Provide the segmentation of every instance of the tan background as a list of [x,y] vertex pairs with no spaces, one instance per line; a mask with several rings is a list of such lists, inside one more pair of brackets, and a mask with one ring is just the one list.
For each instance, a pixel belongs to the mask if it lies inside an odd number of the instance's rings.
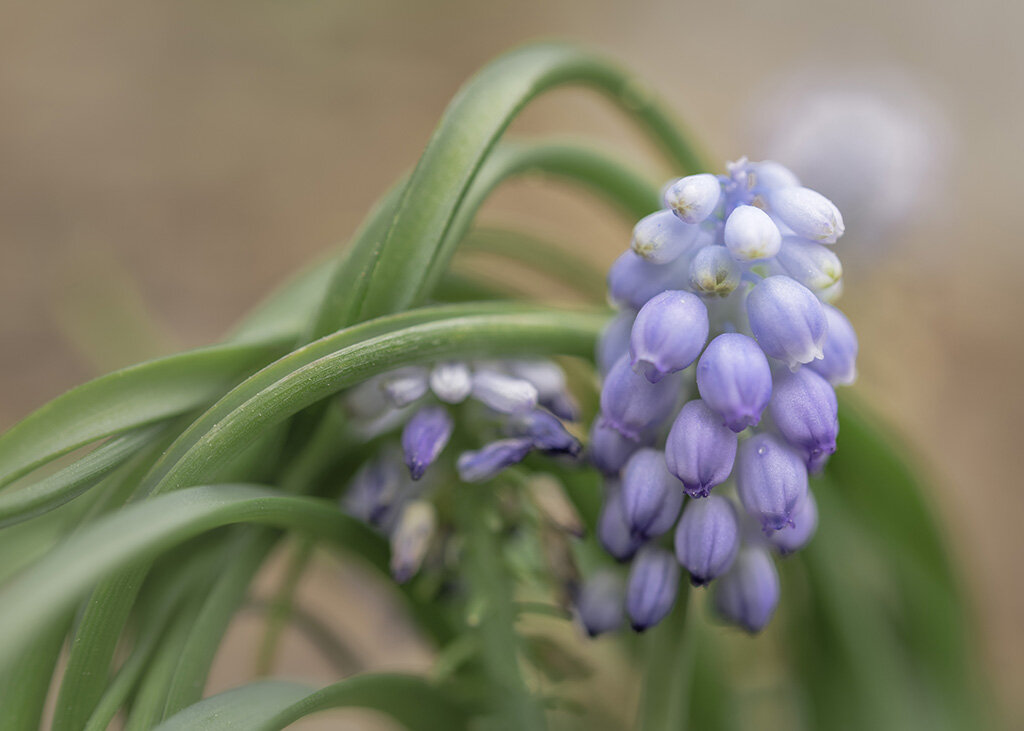
[[[146,4],[115,0],[28,2],[1,0],[0,5],[0,426],[6,426],[59,392],[101,370],[158,352],[210,342],[287,273],[349,235],[375,197],[415,159],[448,99],[470,73],[499,51],[535,36],[563,36],[592,42],[627,63],[659,90],[723,161],[747,152],[755,100],[774,79],[807,66],[896,66],[916,77],[947,117],[952,138],[945,175],[905,181],[923,189],[935,215],[882,247],[885,257],[858,257],[843,302],[863,340],[859,390],[907,436],[936,479],[935,500],[983,623],[984,653],[1002,697],[1016,719],[1024,718],[1024,609],[1021,465],[1017,420],[1024,407],[1022,344],[1020,171],[1024,165],[1020,133],[1024,125],[1024,4],[995,1],[870,0],[837,4],[808,0],[614,3],[603,0],[534,1],[164,2]],[[627,226],[582,198],[535,183],[514,185],[491,206],[490,216],[551,233],[606,265],[626,243]],[[521,133],[554,132],[599,136],[648,166],[653,159],[617,115],[584,93],[572,92],[545,99],[514,129]],[[150,338],[140,323],[149,318],[163,335]]]

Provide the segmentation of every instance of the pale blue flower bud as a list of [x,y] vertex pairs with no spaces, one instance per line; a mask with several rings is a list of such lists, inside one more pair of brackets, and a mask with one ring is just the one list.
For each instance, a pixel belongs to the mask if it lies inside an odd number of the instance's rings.
[[761,281],[751,290],[746,303],[750,327],[758,343],[767,355],[782,361],[794,370],[800,365],[822,357],[822,348],[827,332],[828,323],[823,306],[810,290],[787,276],[771,276]]
[[383,389],[385,394],[395,407],[401,408],[415,402],[426,394],[429,387],[428,378],[429,374],[426,368],[418,366],[412,366],[396,370],[384,376]]
[[732,256],[739,261],[751,261],[771,258],[779,251],[782,239],[780,231],[769,215],[759,208],[751,205],[739,205],[729,214],[724,227],[724,242]]
[[809,471],[816,472],[823,466],[829,455],[835,452],[838,432],[838,406],[834,390],[824,378],[807,368],[802,368],[796,372],[783,375],[776,380],[769,408],[775,427],[790,446],[804,455]]
[[597,529],[597,536],[600,543],[609,554],[618,561],[626,561],[632,557],[643,542],[632,534],[624,513],[621,497],[621,487],[618,480],[608,480],[605,492],[605,498],[598,518]]
[[796,237],[788,236],[783,239],[782,246],[775,260],[787,275],[812,290],[824,290],[836,284],[842,278],[842,265],[837,255],[830,248]]
[[396,582],[403,583],[412,578],[418,571],[427,552],[436,527],[436,515],[433,505],[423,500],[415,500],[405,506],[390,537],[391,552],[390,569]]
[[662,210],[651,214],[640,220],[634,227],[631,243],[631,250],[647,261],[656,264],[665,264],[674,260],[691,247],[698,238],[699,228],[683,222],[670,211]]
[[621,498],[624,515],[633,535],[643,541],[666,533],[676,521],[683,502],[683,491],[679,481],[667,470],[664,453],[648,447],[636,452],[625,465],[622,475]]
[[760,433],[740,444],[737,463],[737,492],[746,512],[758,520],[766,533],[777,530],[791,524],[798,503],[806,493],[808,488],[807,470],[801,456],[770,434]]
[[858,351],[858,340],[852,325],[842,312],[830,305],[823,305],[828,325],[828,330],[823,347],[823,358],[808,364],[810,368],[821,375],[834,386],[852,384],[856,378],[856,359]]
[[717,177],[711,174],[697,174],[678,179],[669,184],[663,195],[664,205],[668,208],[680,219],[688,224],[699,224],[708,218],[714,211],[718,204],[721,193],[721,184]]
[[595,418],[591,431],[588,453],[591,462],[598,470],[607,475],[618,474],[633,453],[642,446],[641,442],[623,436],[618,430],[604,422],[603,416],[599,416]]
[[731,569],[717,581],[714,601],[717,611],[727,620],[741,627],[751,634],[759,633],[768,623],[773,615],[779,600],[780,592],[779,578],[772,559],[764,549],[756,546],[742,548],[737,556]]
[[773,214],[798,236],[821,243],[834,243],[844,232],[843,219],[837,207],[824,196],[813,190],[803,187],[784,187],[770,192],[768,199]]
[[630,353],[633,369],[641,373],[652,383],[657,383],[665,376],[688,367],[698,356],[706,343],[709,327],[707,308],[696,295],[683,291],[670,290],[655,296],[640,310],[632,329],[630,341]]
[[630,365],[629,353],[624,353],[606,376],[602,389],[600,403],[605,422],[616,429],[626,437],[637,440],[649,429],[664,422],[674,410],[678,399],[679,384],[676,378],[665,378],[653,384],[643,375],[634,372]]
[[612,265],[608,274],[608,288],[611,301],[621,307],[630,307],[637,311],[652,297],[666,290],[684,288],[688,282],[689,274],[689,263],[686,257],[680,257],[667,264],[654,264],[643,259],[631,250],[627,250]]
[[795,174],[786,167],[774,161],[767,160],[748,164],[749,170],[753,177],[751,188],[754,193],[762,195],[779,188],[800,186],[799,181]]
[[602,376],[607,374],[624,352],[628,351],[632,327],[636,317],[636,312],[629,310],[623,310],[610,320],[603,330],[598,342],[595,355],[595,359],[599,370]]
[[725,333],[712,340],[701,357],[696,370],[696,379],[699,392],[705,404],[721,416],[726,426],[738,433],[749,426],[757,425],[770,398],[772,389],[771,369],[763,352],[756,342],[747,336],[737,333]]
[[469,367],[463,362],[450,362],[436,365],[431,371],[429,381],[430,388],[441,401],[451,404],[460,403],[468,397],[472,389],[472,377]]
[[785,556],[795,552],[807,545],[815,533],[818,525],[818,512],[816,502],[810,489],[799,503],[793,516],[793,526],[787,526],[769,535],[767,540],[781,555]]
[[710,245],[702,248],[696,253],[690,263],[690,283],[698,291],[705,294],[714,294],[720,296],[726,296],[736,290],[740,283],[742,272],[740,267],[724,246]]
[[536,409],[519,417],[511,424],[512,430],[517,436],[523,436],[531,439],[534,447],[543,451],[553,453],[565,453],[576,457],[583,450],[580,442],[568,432],[560,420],[549,412],[540,409]]
[[663,548],[649,547],[641,551],[634,560],[630,571],[626,599],[626,606],[633,629],[639,632],[657,624],[670,612],[675,602],[678,590],[680,568],[674,556]]
[[624,618],[625,582],[614,572],[604,569],[587,578],[580,589],[575,603],[578,617],[588,635],[592,637],[618,629],[622,625]]
[[687,494],[694,498],[706,497],[712,488],[728,479],[732,470],[737,450],[738,436],[722,423],[721,417],[706,406],[704,402],[698,399],[686,403],[677,416],[669,433],[666,444],[666,459],[668,470],[681,481]]
[[563,420],[574,421],[579,417],[579,406],[568,390],[565,372],[557,363],[547,360],[517,360],[507,364],[512,375],[532,383],[538,392],[538,402]]
[[528,438],[511,438],[496,441],[486,445],[481,449],[462,453],[457,460],[457,469],[462,482],[481,482],[491,478],[507,467],[522,461],[533,448],[533,441]]
[[445,408],[438,406],[429,406],[421,409],[407,422],[402,433],[401,440],[406,462],[413,480],[419,480],[431,464],[435,461],[450,439],[455,424]]
[[488,369],[481,369],[474,373],[472,379],[472,396],[495,411],[512,414],[525,412],[535,408],[538,402],[538,393],[536,388],[528,381]]

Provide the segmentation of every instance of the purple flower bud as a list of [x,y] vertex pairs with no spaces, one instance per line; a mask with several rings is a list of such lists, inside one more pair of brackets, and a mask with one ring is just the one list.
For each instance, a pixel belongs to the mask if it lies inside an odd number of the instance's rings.
[[784,276],[771,276],[758,283],[749,294],[746,305],[751,329],[758,343],[767,355],[782,361],[794,370],[800,365],[822,357],[822,347],[827,331],[828,324],[823,306],[811,291],[791,278]]
[[595,356],[599,371],[603,375],[608,373],[622,354],[628,351],[632,327],[637,314],[631,310],[623,310],[608,322],[599,338]]
[[657,383],[666,375],[686,368],[697,358],[706,343],[709,327],[707,308],[696,295],[683,291],[672,290],[660,293],[645,304],[638,314],[632,329],[630,341],[630,352],[633,369],[642,373],[650,383]]
[[852,384],[856,378],[856,359],[858,351],[858,340],[852,325],[842,312],[830,305],[823,305],[828,325],[828,330],[823,347],[823,358],[813,362],[807,366],[822,376],[834,386]]
[[472,376],[469,368],[465,363],[457,362],[437,364],[431,371],[429,382],[430,388],[441,401],[451,404],[460,403],[468,397],[472,389]]
[[732,256],[739,261],[751,261],[772,258],[779,250],[782,239],[780,231],[769,215],[759,208],[749,205],[739,205],[729,214],[724,227],[724,242]]
[[836,284],[842,278],[842,265],[837,255],[830,249],[819,244],[795,237],[788,236],[783,239],[782,246],[777,255],[775,260],[787,275],[812,290],[824,290]]
[[491,478],[507,467],[522,461],[533,448],[533,441],[528,438],[512,438],[499,440],[486,445],[481,449],[462,453],[457,460],[457,468],[460,478],[464,482],[482,482]]
[[658,265],[645,260],[631,250],[627,250],[612,265],[608,274],[608,288],[611,301],[621,307],[630,307],[638,311],[649,299],[666,290],[681,289],[687,285],[689,274],[689,263],[687,257],[680,257],[667,264]]
[[603,417],[599,415],[595,419],[591,430],[588,454],[591,462],[598,470],[607,475],[617,474],[636,450],[642,446],[641,442],[625,437],[618,430],[603,422]]
[[643,218],[635,225],[631,242],[631,250],[647,261],[656,264],[665,264],[674,260],[691,247],[698,238],[699,228],[683,222],[670,211],[661,210]]
[[712,340],[701,357],[696,370],[696,380],[700,395],[706,405],[721,416],[726,426],[738,433],[749,426],[757,425],[770,398],[772,389],[771,369],[763,352],[756,342],[747,336],[737,333],[725,333]]
[[576,457],[582,450],[582,446],[578,440],[569,433],[559,419],[547,411],[535,409],[516,420],[512,427],[517,436],[522,436],[530,438],[534,447],[546,452],[557,453],[566,453]]
[[675,531],[675,552],[679,563],[689,571],[692,583],[697,586],[705,585],[728,570],[734,560],[740,545],[740,530],[735,508],[730,500],[719,495],[710,495],[706,500],[689,500]]
[[783,557],[804,548],[811,539],[816,531],[818,523],[818,512],[816,502],[812,492],[809,489],[803,499],[798,502],[796,510],[793,516],[793,526],[778,530],[768,536],[768,542],[779,551]]
[[403,477],[400,463],[385,456],[378,456],[365,463],[357,472],[349,485],[342,502],[346,512],[373,526],[383,527],[391,524],[395,518],[404,496],[406,481]]
[[603,569],[585,580],[576,599],[576,610],[580,621],[588,635],[592,637],[618,629],[622,624],[624,617],[625,583],[615,572]]
[[472,379],[472,396],[495,411],[512,414],[528,411],[536,407],[538,400],[538,390],[528,381],[488,369],[482,369],[475,372]]
[[731,569],[717,581],[714,600],[717,611],[727,620],[754,634],[762,630],[768,623],[773,615],[779,599],[780,591],[778,575],[772,559],[764,549],[752,546],[742,549],[737,556]]
[[430,503],[416,499],[405,506],[390,538],[391,549],[390,570],[396,582],[403,583],[409,580],[419,570],[435,530],[436,518],[434,507]]
[[429,386],[427,369],[419,366],[412,366],[396,370],[384,376],[383,389],[385,394],[395,407],[404,407],[419,399],[426,394]]
[[435,461],[450,439],[455,424],[445,408],[438,406],[429,406],[421,409],[407,422],[402,433],[401,440],[406,462],[413,480],[419,480],[429,466]]
[[680,219],[688,224],[699,224],[708,218],[717,207],[721,193],[721,184],[716,176],[709,174],[696,174],[673,181],[665,190],[663,196],[664,205],[668,208]]
[[698,291],[705,294],[713,294],[724,297],[736,290],[741,280],[741,268],[732,257],[727,249],[722,246],[713,245],[704,247],[697,251],[690,263],[690,283]]
[[706,497],[713,487],[725,481],[732,471],[737,450],[738,436],[722,423],[721,417],[706,406],[700,399],[688,402],[680,411],[669,433],[666,444],[666,460],[669,471],[681,481],[687,494],[695,498]]
[[626,599],[626,606],[633,629],[639,632],[657,624],[671,611],[677,597],[680,570],[679,565],[672,554],[664,549],[649,547],[639,553],[635,559],[630,571]]
[[650,448],[645,448],[636,452],[625,465],[622,477],[621,498],[624,515],[633,535],[644,541],[667,532],[676,521],[683,501],[683,491],[678,481],[667,471],[664,453]]
[[641,540],[632,535],[624,513],[621,497],[621,487],[618,480],[607,480],[604,501],[598,518],[597,531],[598,540],[607,552],[618,561],[625,561],[631,558],[642,544]]
[[838,406],[834,390],[823,377],[808,369],[802,368],[794,373],[788,373],[777,379],[769,406],[773,423],[788,444],[804,455],[809,471],[817,471],[835,450],[839,426],[838,421]]
[[737,471],[737,492],[747,513],[759,520],[766,533],[791,525],[798,501],[807,493],[807,471],[802,457],[770,434],[760,433],[745,441],[739,448]]
[[679,393],[679,384],[676,378],[665,378],[653,384],[644,376],[633,371],[628,353],[622,355],[605,378],[600,399],[601,410],[606,424],[611,426],[630,439],[639,440],[645,431],[665,421],[675,409]]
[[842,216],[834,204],[820,193],[804,187],[784,187],[771,192],[768,197],[772,212],[784,225],[788,227],[798,236],[822,243],[834,243],[845,232]]

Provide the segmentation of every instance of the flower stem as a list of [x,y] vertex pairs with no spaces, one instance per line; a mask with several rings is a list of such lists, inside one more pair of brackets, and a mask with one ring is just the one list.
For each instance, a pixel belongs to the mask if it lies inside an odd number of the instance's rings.
[[687,587],[682,587],[676,604],[671,614],[648,635],[646,652],[647,664],[642,690],[637,727],[645,731],[682,731],[687,727],[689,712],[689,698],[696,645],[691,626],[696,620],[696,614],[690,606],[694,601],[694,592]]

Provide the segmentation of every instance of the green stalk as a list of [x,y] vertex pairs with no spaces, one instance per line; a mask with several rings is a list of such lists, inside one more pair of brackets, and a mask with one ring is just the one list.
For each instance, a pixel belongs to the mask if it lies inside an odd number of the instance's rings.
[[638,727],[644,731],[682,731],[686,729],[689,712],[688,695],[692,682],[693,665],[696,652],[695,643],[691,641],[689,629],[695,620],[694,613],[688,605],[692,602],[692,592],[685,584],[681,589],[674,608],[667,618],[651,631],[646,642],[645,654],[647,661],[639,711]]
[[293,614],[295,595],[300,581],[309,565],[315,549],[315,542],[307,538],[300,538],[294,548],[280,586],[268,605],[266,615],[266,627],[257,658],[256,673],[259,677],[271,674],[274,667],[281,638],[284,630]]
[[494,687],[495,725],[505,731],[527,729],[539,731],[547,726],[539,700],[532,696],[522,677],[519,658],[519,639],[515,631],[516,612],[512,580],[501,560],[501,547],[496,528],[500,521],[494,509],[491,492],[488,486],[466,486],[458,502],[459,529],[466,541],[462,556],[472,599],[482,601],[477,631],[480,636],[484,667]]

